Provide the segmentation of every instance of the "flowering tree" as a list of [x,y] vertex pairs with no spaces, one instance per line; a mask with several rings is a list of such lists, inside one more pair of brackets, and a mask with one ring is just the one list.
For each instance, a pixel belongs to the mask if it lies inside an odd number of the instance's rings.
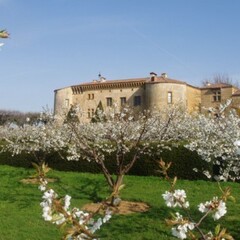
[[[94,162],[98,165],[103,173],[112,192],[112,198],[111,205],[117,205],[120,203],[119,192],[123,186],[123,178],[129,171],[137,160],[144,154],[151,153],[151,143],[155,143],[160,150],[171,141],[176,141],[181,138],[181,134],[177,134],[178,128],[182,113],[180,114],[176,106],[167,111],[159,113],[155,113],[147,111],[137,113],[132,109],[128,108],[124,108],[118,111],[114,108],[107,112],[100,111],[97,115],[98,121],[87,123],[82,123],[75,121],[69,121],[63,126],[66,130],[63,131],[71,136],[68,148],[69,160],[77,160],[81,157]],[[105,164],[106,157],[110,155],[115,157],[111,160],[116,164],[115,178]]]
[[[70,203],[71,197],[68,195],[62,198],[51,188],[47,186],[48,183],[46,178],[46,174],[49,170],[48,166],[45,163],[47,153],[58,152],[65,148],[67,140],[69,141],[69,134],[63,134],[59,125],[54,122],[51,116],[43,116],[42,122],[46,122],[46,124],[34,125],[25,124],[23,127],[17,127],[13,128],[9,126],[0,126],[0,135],[2,139],[5,139],[6,143],[4,146],[3,150],[12,152],[13,155],[17,155],[23,152],[35,156],[35,161],[34,166],[37,170],[36,178],[39,180],[40,184],[39,188],[43,193],[42,201],[40,205],[42,208],[42,216],[44,220],[60,226],[65,229],[65,234],[63,239],[70,240],[77,240],[96,239],[95,232],[105,223],[111,218],[111,213],[105,206],[104,201],[95,213],[91,214],[83,211],[76,207],[71,208]],[[94,219],[96,214],[98,219]],[[103,217],[102,217],[98,214],[103,214]]]
[[[214,116],[198,115],[192,119],[189,128],[192,133],[186,146],[189,149],[193,151],[197,151],[202,158],[204,160],[214,165],[218,166],[219,171],[215,177],[218,180],[239,179],[240,159],[238,142],[240,138],[240,119],[238,115],[234,112],[225,113],[225,109],[223,105],[221,110],[214,110]],[[211,174],[205,171],[204,173],[210,178]],[[194,169],[197,171],[200,169]]]
[[26,124],[22,127],[18,127],[12,128],[11,126],[7,126],[3,127],[1,133],[2,137],[6,142],[3,147],[3,151],[7,151],[12,153],[12,155],[18,155],[22,153],[26,153],[33,156],[37,165],[39,165],[39,169],[44,170],[45,166],[45,162],[47,154],[54,152],[60,152],[65,147],[66,139],[62,138],[64,137],[58,127],[58,125],[50,121],[46,124],[32,125]]

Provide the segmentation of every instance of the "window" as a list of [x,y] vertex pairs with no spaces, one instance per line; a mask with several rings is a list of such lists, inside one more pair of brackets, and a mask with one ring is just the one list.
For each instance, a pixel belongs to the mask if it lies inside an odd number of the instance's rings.
[[167,98],[167,102],[168,104],[172,104],[173,101],[172,96],[172,92],[168,92]]
[[86,114],[88,114],[88,118],[90,118],[94,117],[95,113],[94,109],[88,109],[88,113]]
[[64,107],[67,108],[69,107],[69,99],[65,99],[64,102]]
[[113,98],[110,97],[106,98],[107,102],[107,106],[111,107],[112,105],[112,99]]
[[93,100],[94,98],[94,94],[92,93],[93,94],[88,94],[88,100]]
[[134,106],[140,106],[141,104],[141,96],[134,96]]
[[126,97],[122,97],[121,96],[120,101],[121,106],[124,106],[126,103]]
[[213,92],[213,101],[216,102],[220,102],[221,100],[221,90],[217,90]]

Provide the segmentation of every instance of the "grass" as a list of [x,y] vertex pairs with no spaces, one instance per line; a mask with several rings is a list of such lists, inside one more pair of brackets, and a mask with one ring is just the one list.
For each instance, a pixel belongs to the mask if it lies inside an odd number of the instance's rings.
[[[35,185],[21,183],[20,180],[27,177],[33,173],[32,170],[1,165],[0,168],[0,240],[54,240],[61,239],[62,234],[60,229],[56,226],[44,221],[41,216],[41,208],[39,204],[41,200],[41,194]],[[171,240],[176,239],[171,236],[170,228],[165,225],[164,219],[168,217],[173,210],[166,207],[161,196],[168,188],[167,182],[163,181],[156,177],[145,177],[127,176],[124,180],[126,187],[122,192],[122,199],[132,201],[143,201],[147,203],[151,206],[150,210],[146,213],[138,213],[125,216],[116,215],[111,219],[109,223],[105,224],[98,233],[101,239],[129,239],[133,240],[150,239]],[[98,201],[107,196],[108,192],[103,176],[95,174],[51,171],[50,176],[58,179],[56,183],[51,183],[52,187],[62,196],[68,194],[72,196],[72,206],[80,207],[85,203]],[[213,195],[219,195],[219,190],[216,183],[201,181],[187,181],[179,180],[177,184],[178,188],[186,190],[193,214],[194,218],[198,219],[201,215],[197,210],[197,204],[211,199]],[[224,183],[223,186],[231,186],[233,195],[236,197],[236,203],[228,202],[228,214],[219,221],[215,223],[209,217],[203,227],[207,230],[214,230],[215,225],[219,223],[228,229],[235,239],[239,239],[240,233],[240,189],[238,183]]]

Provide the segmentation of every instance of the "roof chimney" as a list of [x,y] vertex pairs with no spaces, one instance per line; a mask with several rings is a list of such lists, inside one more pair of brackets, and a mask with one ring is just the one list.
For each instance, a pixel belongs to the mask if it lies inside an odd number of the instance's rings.
[[105,77],[101,77],[100,80],[100,82],[106,82],[106,78]]
[[101,82],[105,82],[106,80],[105,76],[104,78],[100,73],[98,75],[100,83]]
[[156,81],[157,77],[157,74],[154,72],[150,72],[150,80],[152,81]]
[[167,76],[168,78],[167,73],[162,73],[161,76],[163,78],[167,78]]

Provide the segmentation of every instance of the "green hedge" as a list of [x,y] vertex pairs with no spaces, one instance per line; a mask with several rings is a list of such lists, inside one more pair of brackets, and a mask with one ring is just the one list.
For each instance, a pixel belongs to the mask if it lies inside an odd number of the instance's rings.
[[[169,174],[171,177],[176,176],[181,179],[187,179],[191,180],[202,179],[206,179],[201,171],[197,173],[193,171],[193,168],[206,169],[212,172],[212,165],[201,160],[200,156],[195,152],[190,151],[182,146],[177,147],[173,147],[172,150],[164,150],[159,154],[154,154],[150,156],[146,155],[141,156],[137,161],[132,168],[129,173],[130,175],[151,176],[160,176],[158,161],[162,158],[166,162],[172,162],[172,165],[170,169]],[[63,159],[56,153],[48,154],[46,161],[50,167],[57,170],[68,171],[75,171],[84,172],[97,173],[101,172],[99,168],[96,163],[85,160],[74,161],[70,161]],[[21,154],[17,156],[13,156],[9,153],[0,153],[0,164],[5,164],[15,166],[27,167],[31,167],[31,161],[35,160],[29,155],[25,154]],[[116,164],[114,160],[114,156],[107,156],[106,159],[106,165],[109,170],[112,174],[116,173]],[[131,152],[127,157],[130,159],[131,157]]]

